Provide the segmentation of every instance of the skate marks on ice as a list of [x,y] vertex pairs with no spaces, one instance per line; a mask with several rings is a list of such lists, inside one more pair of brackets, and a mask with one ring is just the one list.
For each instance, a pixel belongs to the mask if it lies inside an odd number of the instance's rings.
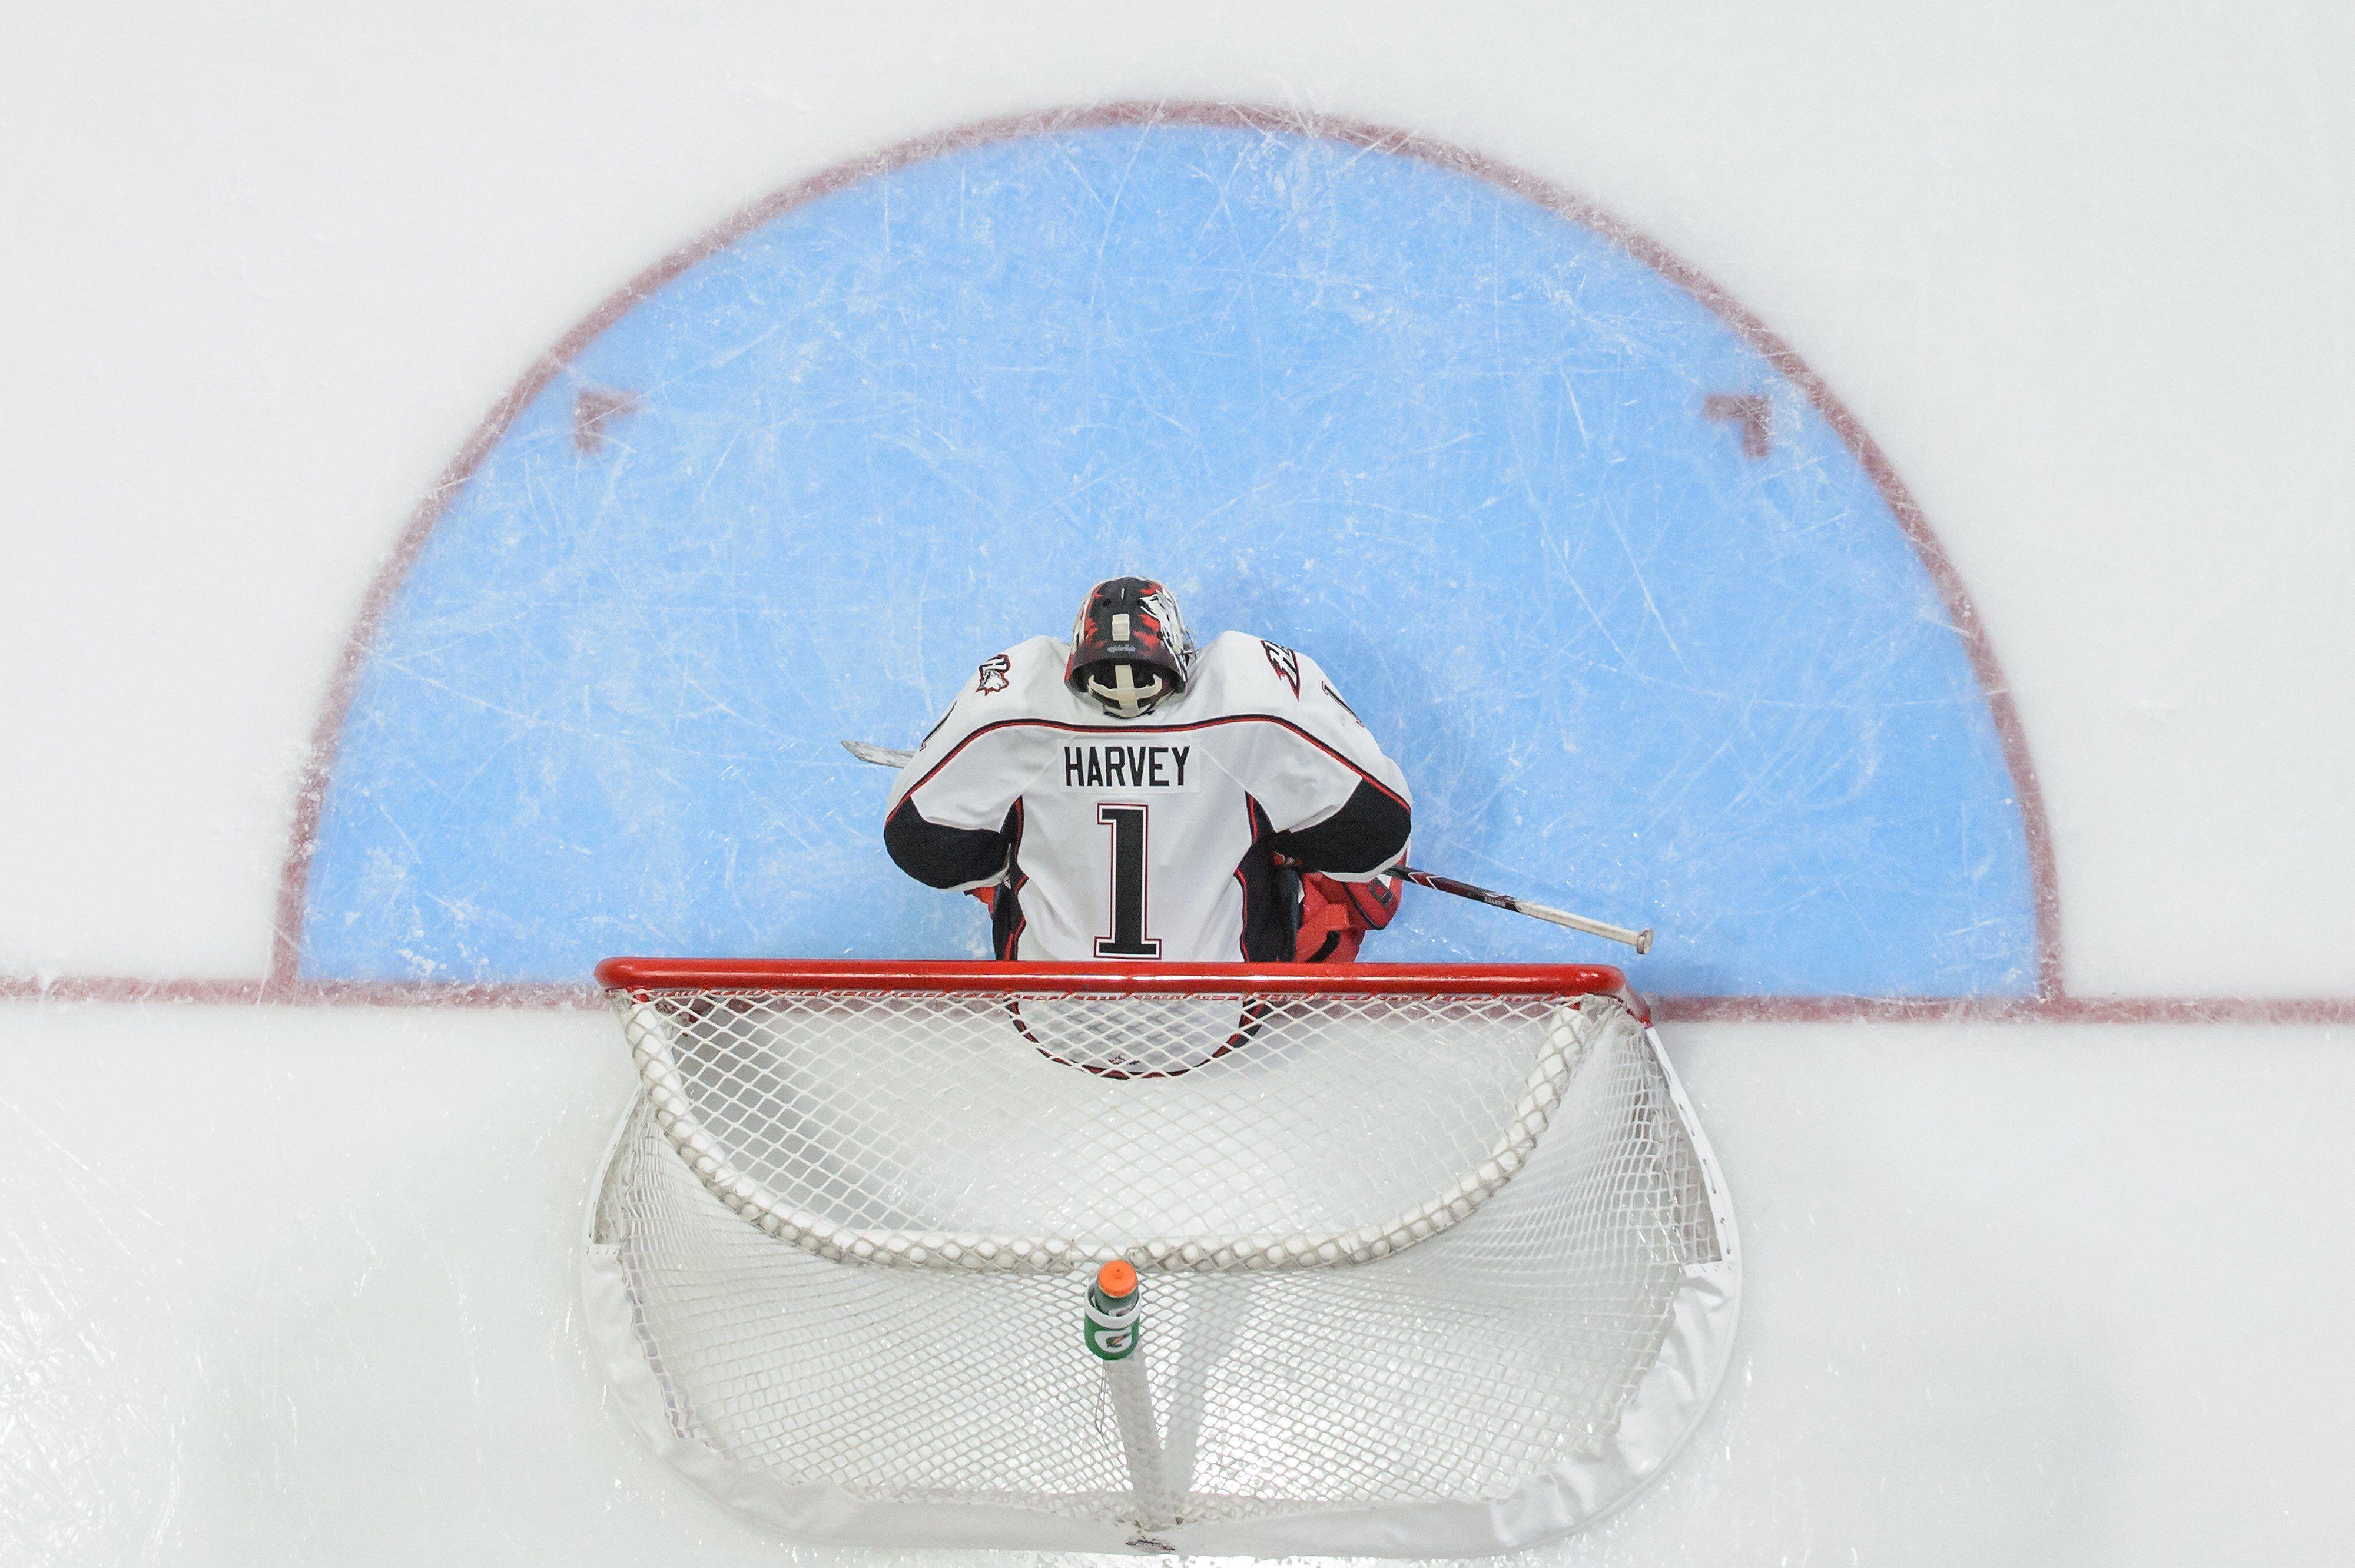
[[[1164,575],[1205,627],[1241,626],[1315,651],[1414,781],[1420,858],[1556,902],[1619,912],[1664,933],[1633,977],[1663,997],[2057,997],[2058,913],[2027,751],[1970,604],[1888,464],[1819,380],[1737,304],[1657,248],[1538,180],[1397,133],[1227,107],[1092,110],[976,127],[846,165],[769,199],[633,282],[540,362],[453,464],[379,582],[327,713],[289,858],[274,983],[569,985],[611,951],[932,956],[982,954],[979,912],[899,877],[879,844],[885,778],[843,754],[838,736],[912,742],[981,656],[1064,621],[1087,581],[1126,569]],[[1421,898],[1378,955],[1394,960],[1603,958],[1602,944]]]

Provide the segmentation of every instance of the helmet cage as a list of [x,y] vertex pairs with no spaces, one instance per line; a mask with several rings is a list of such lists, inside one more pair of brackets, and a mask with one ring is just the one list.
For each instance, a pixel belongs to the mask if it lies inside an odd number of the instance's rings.
[[1175,684],[1159,671],[1136,661],[1105,661],[1086,667],[1080,673],[1080,685],[1082,694],[1092,698],[1114,717],[1130,720],[1148,714]]

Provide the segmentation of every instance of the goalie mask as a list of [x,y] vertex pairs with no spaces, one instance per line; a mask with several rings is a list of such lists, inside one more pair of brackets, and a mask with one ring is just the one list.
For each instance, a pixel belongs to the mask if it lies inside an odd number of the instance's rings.
[[1183,693],[1194,663],[1195,651],[1173,597],[1156,581],[1125,576],[1099,583],[1087,596],[1074,627],[1064,681],[1074,693],[1095,702],[1114,718],[1135,719],[1151,712],[1161,700]]

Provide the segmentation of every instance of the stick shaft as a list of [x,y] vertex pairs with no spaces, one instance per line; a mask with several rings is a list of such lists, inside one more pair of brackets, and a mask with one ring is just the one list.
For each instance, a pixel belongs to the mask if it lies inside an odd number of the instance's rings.
[[1599,921],[1402,865],[1399,871],[1408,880],[1430,889],[1547,922],[1633,947],[1640,955],[1648,952],[1655,933],[1648,928],[1638,931]]

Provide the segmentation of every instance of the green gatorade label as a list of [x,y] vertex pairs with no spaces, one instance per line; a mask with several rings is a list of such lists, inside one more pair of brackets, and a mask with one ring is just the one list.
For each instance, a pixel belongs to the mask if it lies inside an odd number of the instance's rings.
[[1084,1339],[1088,1351],[1105,1361],[1124,1360],[1133,1354],[1138,1342],[1141,1297],[1135,1269],[1124,1262],[1104,1264],[1090,1289],[1084,1320]]

